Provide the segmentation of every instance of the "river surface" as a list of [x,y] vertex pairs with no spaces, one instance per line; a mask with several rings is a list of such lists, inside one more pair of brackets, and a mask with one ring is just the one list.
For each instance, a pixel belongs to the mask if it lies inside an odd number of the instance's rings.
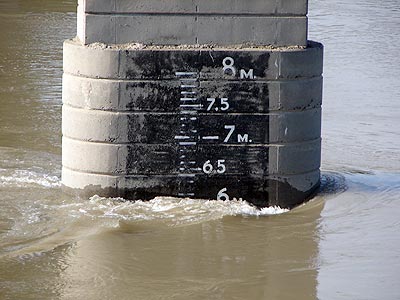
[[289,212],[272,209],[257,210],[242,202],[204,202],[193,200],[161,199],[132,203],[119,199],[92,198],[82,199],[62,194],[60,184],[61,156],[61,104],[62,40],[75,36],[76,18],[74,0],[0,0],[0,299],[296,299],[400,299],[400,0],[310,0],[310,37],[325,44],[323,119],[323,185],[320,192],[312,201]]

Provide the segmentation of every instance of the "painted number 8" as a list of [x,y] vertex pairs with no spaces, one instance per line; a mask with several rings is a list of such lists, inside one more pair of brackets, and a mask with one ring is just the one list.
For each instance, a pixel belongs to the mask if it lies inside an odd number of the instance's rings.
[[230,57],[225,57],[223,61],[223,70],[224,74],[228,74],[233,76],[237,76],[236,75],[237,72],[235,67],[234,66],[234,59]]

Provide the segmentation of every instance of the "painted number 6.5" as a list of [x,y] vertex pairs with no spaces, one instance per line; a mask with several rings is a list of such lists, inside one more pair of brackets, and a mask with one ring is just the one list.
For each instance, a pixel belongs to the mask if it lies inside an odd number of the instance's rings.
[[[207,174],[211,174],[214,170],[214,166],[212,164],[210,160],[207,160],[204,164],[202,168],[203,172]],[[216,171],[218,174],[222,174],[226,172],[225,160],[218,160],[217,162],[217,166]]]

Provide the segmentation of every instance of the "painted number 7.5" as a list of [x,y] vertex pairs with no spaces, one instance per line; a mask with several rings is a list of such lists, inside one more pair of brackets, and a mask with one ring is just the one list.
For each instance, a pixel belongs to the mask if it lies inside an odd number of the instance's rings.
[[222,111],[227,111],[230,107],[228,100],[228,98],[220,98],[220,103],[218,104],[216,104],[217,98],[207,98],[207,102],[209,102],[209,104],[207,108],[207,111],[211,111],[212,110],[217,111],[221,110]]

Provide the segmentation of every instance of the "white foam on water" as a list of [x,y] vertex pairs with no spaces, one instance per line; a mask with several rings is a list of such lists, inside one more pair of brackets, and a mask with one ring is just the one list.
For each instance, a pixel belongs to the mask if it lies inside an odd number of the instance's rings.
[[58,176],[54,176],[34,171],[30,170],[10,170],[0,169],[0,187],[17,187],[22,188],[26,187],[39,186],[47,188],[53,188],[61,186],[60,178]]
[[121,198],[105,198],[97,196],[93,196],[87,202],[82,202],[82,206],[78,207],[70,207],[70,213],[76,217],[80,215],[89,216],[95,218],[105,218],[129,221],[162,221],[164,224],[173,226],[189,224],[218,219],[228,216],[252,216],[257,217],[281,214],[290,211],[287,209],[283,209],[279,207],[268,207],[260,209],[251,205],[245,201],[234,200],[230,201],[205,200],[187,199],[168,197],[158,197],[149,201],[128,201]]
[[[76,242],[89,236],[98,234],[110,230],[120,230],[136,232],[141,230],[148,231],[154,231],[183,226],[189,226],[206,222],[220,220],[229,216],[252,217],[256,218],[284,213],[289,210],[276,207],[270,207],[259,209],[244,201],[235,200],[229,201],[219,201],[187,199],[168,197],[158,197],[149,201],[131,201],[120,198],[107,198],[95,196],[88,199],[66,197],[58,201],[54,199],[40,199],[29,201],[25,201],[14,207],[17,216],[0,240],[0,246],[4,251],[0,256],[22,257],[27,253],[29,258],[32,253],[41,253],[55,248],[59,246]],[[25,187],[28,183],[48,187],[59,186],[58,178],[42,178],[40,174],[32,174],[32,172],[20,172],[20,181],[12,176],[8,184],[16,186],[18,183]],[[0,178],[5,177],[0,170]]]

